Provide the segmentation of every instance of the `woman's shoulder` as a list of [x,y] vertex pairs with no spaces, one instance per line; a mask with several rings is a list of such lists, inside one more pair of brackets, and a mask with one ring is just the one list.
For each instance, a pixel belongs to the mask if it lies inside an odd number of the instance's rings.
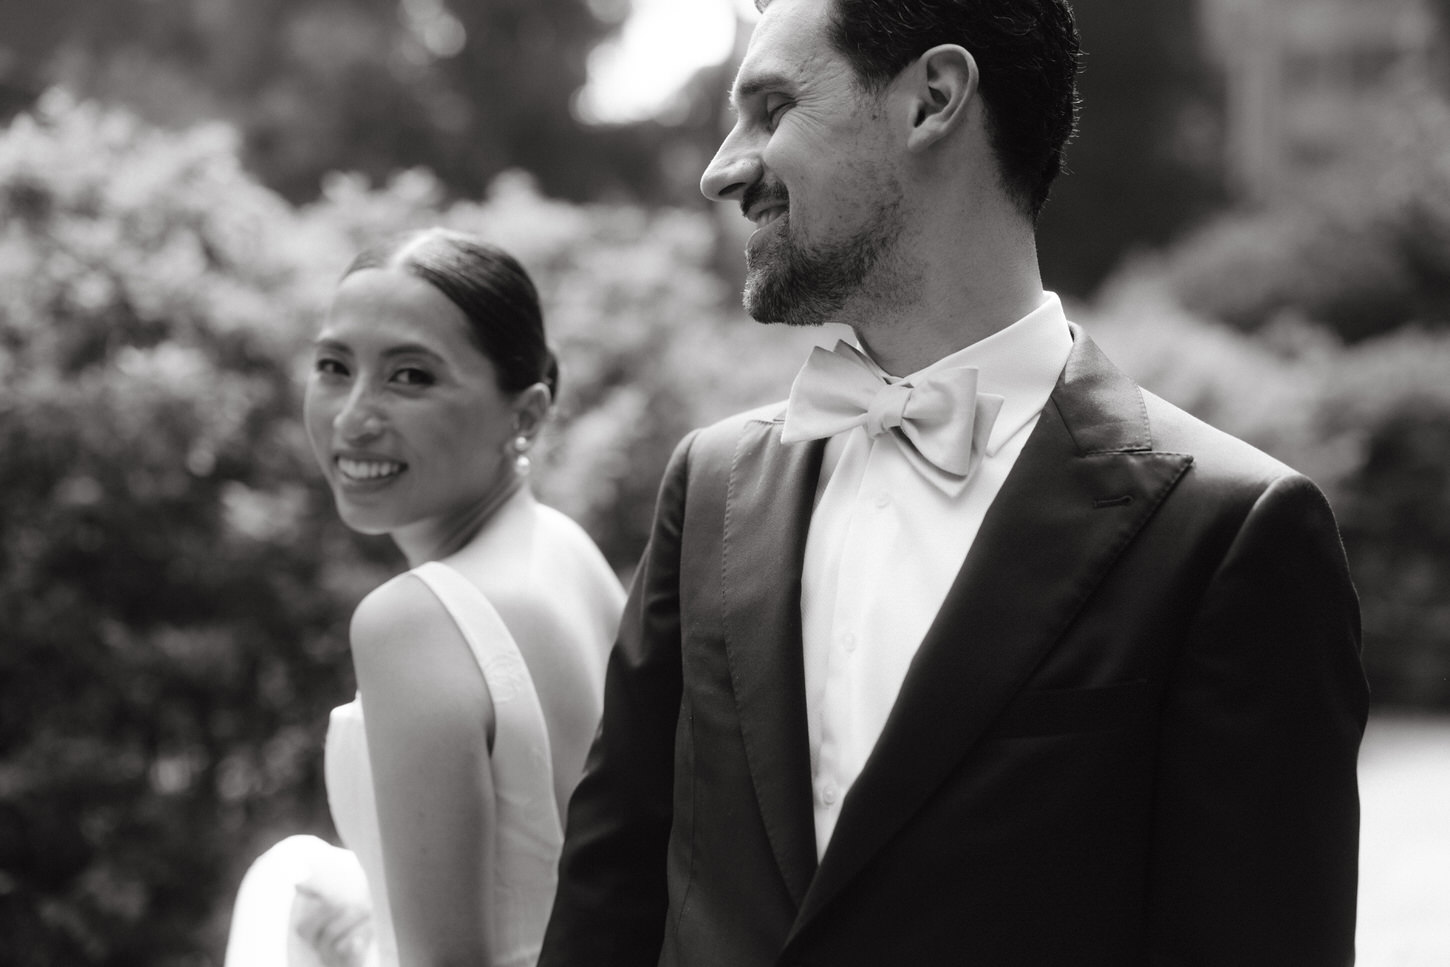
[[350,634],[354,648],[388,644],[402,637],[416,643],[436,640],[437,634],[457,634],[454,618],[433,590],[412,570],[397,575],[368,593],[358,604],[352,616]]
[[493,705],[479,675],[469,673],[479,666],[458,619],[428,584],[413,570],[396,576],[369,593],[355,609],[350,628],[351,651],[360,689],[370,721],[379,709],[400,709],[420,727],[431,731],[454,726],[471,731],[481,726],[488,735],[492,727]]

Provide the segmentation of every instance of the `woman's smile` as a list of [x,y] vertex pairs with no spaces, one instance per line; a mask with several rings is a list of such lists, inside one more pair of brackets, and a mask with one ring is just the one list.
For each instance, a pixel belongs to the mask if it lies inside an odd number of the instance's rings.
[[338,456],[335,462],[343,481],[358,483],[375,483],[392,479],[404,472],[407,468],[406,464],[391,460],[376,458],[365,458]]

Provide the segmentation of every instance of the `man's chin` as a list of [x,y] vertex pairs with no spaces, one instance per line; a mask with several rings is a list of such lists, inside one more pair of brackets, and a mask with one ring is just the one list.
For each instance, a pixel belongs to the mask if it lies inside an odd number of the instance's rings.
[[801,312],[797,308],[784,306],[765,300],[751,300],[748,295],[742,302],[748,314],[759,323],[770,325],[781,325],[795,327],[811,327],[823,325],[831,320],[818,313]]
[[746,298],[743,302],[745,310],[753,319],[762,324],[769,325],[802,326],[812,326],[821,324],[821,320],[804,317],[779,306]]
[[762,324],[775,324],[800,327],[821,325],[827,321],[820,314],[803,310],[801,300],[784,291],[785,287],[764,277],[762,273],[751,272],[747,274],[742,300],[742,305],[751,317]]

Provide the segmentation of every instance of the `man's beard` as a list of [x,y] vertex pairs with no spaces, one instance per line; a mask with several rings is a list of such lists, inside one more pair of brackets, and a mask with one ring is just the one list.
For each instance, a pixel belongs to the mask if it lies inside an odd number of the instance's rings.
[[[791,237],[788,208],[768,230],[775,234],[760,247],[746,251],[747,272],[742,303],[751,316],[761,322],[809,327],[835,321],[850,300],[860,292],[901,234],[899,203],[895,198],[878,206],[876,217],[866,221],[866,228],[849,237],[812,246],[801,244]],[[742,201],[747,211],[761,199],[786,202],[787,196],[784,186],[756,184]]]

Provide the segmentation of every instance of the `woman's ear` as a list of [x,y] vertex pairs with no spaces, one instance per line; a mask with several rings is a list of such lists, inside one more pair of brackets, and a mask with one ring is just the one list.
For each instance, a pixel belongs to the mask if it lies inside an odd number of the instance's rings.
[[912,150],[922,150],[939,142],[964,124],[975,106],[979,84],[978,68],[974,57],[960,45],[944,44],[931,48],[919,56],[906,72],[912,113],[908,144]]
[[515,435],[522,435],[531,438],[538,432],[547,418],[552,402],[552,395],[547,385],[542,382],[537,382],[524,389],[515,397],[513,402]]

